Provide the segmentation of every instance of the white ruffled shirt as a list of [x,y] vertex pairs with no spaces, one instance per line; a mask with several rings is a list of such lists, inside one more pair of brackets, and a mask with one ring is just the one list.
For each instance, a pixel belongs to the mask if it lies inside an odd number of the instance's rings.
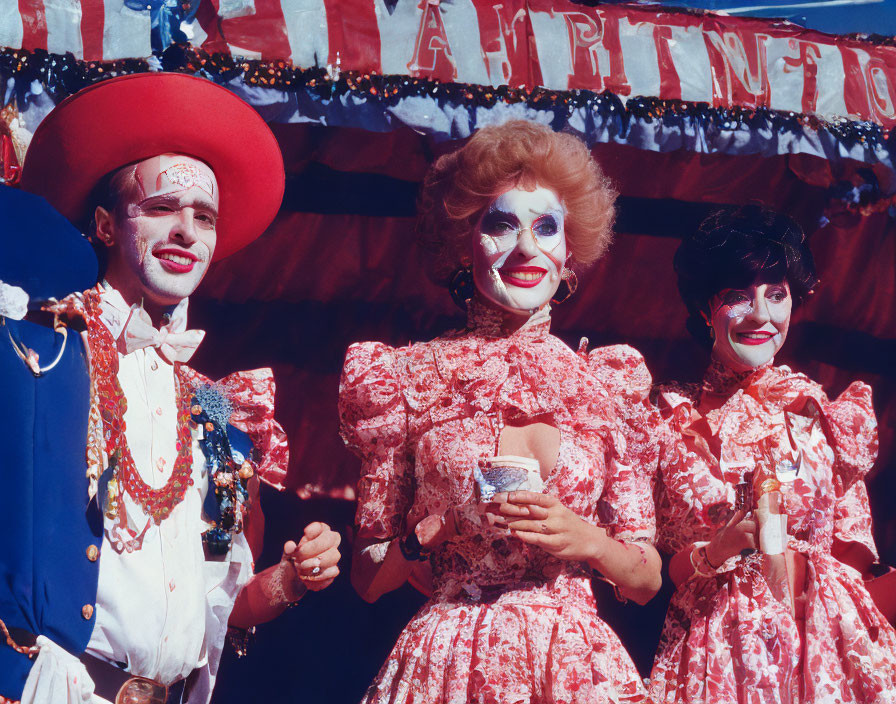
[[[230,551],[220,559],[206,560],[200,534],[209,527],[201,510],[207,490],[206,465],[199,443],[201,428],[193,428],[193,485],[159,526],[128,496],[121,497],[128,524],[122,527],[120,518],[105,518],[94,628],[86,652],[108,662],[126,664],[127,671],[168,684],[201,670],[188,699],[189,704],[206,704],[210,699],[230,615],[236,596],[252,575],[252,557],[244,534],[235,534]],[[176,460],[177,396],[174,369],[151,346],[120,356],[118,379],[127,401],[126,438],[137,469],[144,482],[157,489],[167,482]],[[102,296],[102,319],[116,339],[130,311],[118,291],[107,286]],[[36,704],[85,701],[63,697],[32,701]],[[94,696],[93,703],[104,701]]]

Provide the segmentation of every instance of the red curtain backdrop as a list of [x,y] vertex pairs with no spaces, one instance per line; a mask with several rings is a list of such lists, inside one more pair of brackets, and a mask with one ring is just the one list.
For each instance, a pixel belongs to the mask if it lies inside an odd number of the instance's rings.
[[[244,251],[214,266],[192,303],[192,323],[209,331],[197,358],[199,368],[216,377],[236,369],[273,366],[278,386],[277,416],[289,432],[291,459],[287,493],[265,490],[266,548],[258,566],[278,560],[283,541],[299,534],[309,520],[326,520],[345,533],[344,554],[349,555],[358,463],[338,438],[337,383],[345,350],[351,342],[374,339],[397,345],[433,337],[465,320],[446,292],[429,282],[421,270],[414,243],[415,198],[419,182],[434,157],[458,145],[433,142],[407,129],[383,134],[332,128],[289,126],[277,128],[289,167],[287,194],[281,214],[267,233]],[[718,204],[759,200],[796,216],[809,231],[822,282],[817,292],[798,313],[779,360],[805,372],[836,394],[855,378],[872,384],[881,432],[881,457],[869,481],[878,544],[885,561],[896,562],[896,514],[891,497],[896,493],[896,372],[896,226],[885,211],[867,217],[840,214],[822,229],[817,223],[829,204],[829,186],[854,177],[864,165],[844,163],[837,167],[810,157],[734,157],[675,152],[663,155],[627,147],[599,145],[593,151],[621,192],[616,240],[605,258],[581,275],[576,296],[555,309],[553,330],[573,346],[584,334],[595,345],[628,342],[643,352],[656,380],[700,377],[708,353],[689,338],[671,264],[680,237]],[[238,661],[227,653],[214,704],[250,701],[343,704],[357,702],[423,598],[407,585],[371,605],[361,601],[345,576],[324,592],[311,595],[298,608],[262,628],[248,658]],[[648,675],[669,595],[667,590],[645,607],[620,605],[600,583],[596,583],[600,611],[624,642],[644,675]]]
[[[463,315],[446,292],[427,280],[420,266],[413,231],[416,190],[430,161],[457,144],[437,144],[406,129],[384,134],[293,125],[277,128],[288,163],[289,183],[282,213],[265,235],[239,254],[214,266],[193,305],[193,321],[209,332],[197,363],[216,376],[238,368],[273,366],[278,384],[278,417],[288,431],[292,458],[287,486],[301,496],[320,495],[352,499],[359,466],[340,441],[336,408],[339,372],[346,347],[354,341],[374,339],[397,345],[432,337],[463,322]],[[833,171],[829,162],[809,157],[732,157],[677,152],[661,154],[612,145],[597,145],[593,154],[616,183],[621,195],[616,241],[605,258],[581,274],[578,293],[555,310],[554,331],[574,346],[583,335],[594,345],[628,342],[643,352],[656,380],[698,377],[706,361],[706,352],[690,339],[684,327],[685,311],[677,294],[671,262],[680,235],[718,204],[759,200],[797,217],[809,231],[822,282],[817,292],[796,316],[790,338],[778,359],[814,377],[835,395],[856,377],[873,384],[881,428],[881,456],[870,485],[890,488],[896,436],[896,378],[890,358],[896,344],[896,228],[886,211],[868,216],[840,215],[819,229],[831,183],[852,176],[849,162]],[[883,541],[890,556],[896,548],[896,535]]]

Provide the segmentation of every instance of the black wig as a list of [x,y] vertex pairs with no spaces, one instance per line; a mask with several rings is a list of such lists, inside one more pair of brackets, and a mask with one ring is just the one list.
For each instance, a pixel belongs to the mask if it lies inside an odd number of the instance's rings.
[[674,257],[674,266],[678,279],[679,292],[689,312],[688,329],[699,341],[709,344],[711,340],[704,315],[709,313],[709,301],[717,293],[727,288],[740,289],[761,283],[788,283],[795,307],[803,303],[818,283],[814,262],[806,237],[797,223],[789,217],[770,210],[758,204],[749,204],[744,206],[724,208],[708,216],[696,231],[685,236]]

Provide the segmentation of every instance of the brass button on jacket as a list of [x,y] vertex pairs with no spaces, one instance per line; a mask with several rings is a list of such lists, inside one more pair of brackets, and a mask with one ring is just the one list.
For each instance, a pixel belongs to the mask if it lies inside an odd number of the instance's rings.
[[86,553],[87,559],[92,562],[96,562],[99,556],[99,548],[95,545],[92,544],[87,547]]
[[81,612],[82,616],[85,620],[89,620],[92,618],[94,611],[94,607],[89,604],[85,604],[82,608]]

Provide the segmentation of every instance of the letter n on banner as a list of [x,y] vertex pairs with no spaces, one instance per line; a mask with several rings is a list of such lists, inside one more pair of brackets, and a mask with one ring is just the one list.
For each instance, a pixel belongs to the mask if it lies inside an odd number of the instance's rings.
[[474,0],[479,23],[481,44],[490,81],[494,85],[508,85],[512,87],[534,87],[542,84],[542,77],[530,19],[525,0],[505,0],[498,2],[491,0]]
[[457,67],[450,47],[439,7],[439,0],[421,0],[419,7],[422,13],[412,59],[408,65],[409,75],[414,76],[429,77],[442,82],[451,82],[457,79]]
[[771,103],[765,41],[769,40],[767,36],[744,29],[735,31],[711,28],[714,23],[708,22],[704,32],[704,40],[707,48],[712,74],[712,85],[713,103],[714,107],[731,107],[735,105],[750,107],[767,106]]

